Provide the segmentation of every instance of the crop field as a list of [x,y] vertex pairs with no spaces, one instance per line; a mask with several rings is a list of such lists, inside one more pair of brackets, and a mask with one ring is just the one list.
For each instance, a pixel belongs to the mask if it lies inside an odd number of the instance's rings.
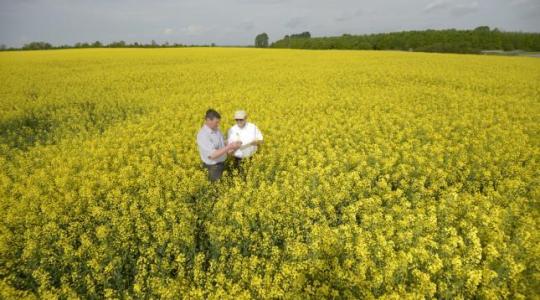
[[[195,48],[103,49],[0,52],[0,298],[103,298],[222,299],[271,298],[275,299],[348,298],[533,299],[540,294],[540,58],[379,51],[311,51],[303,49]],[[208,108],[214,108],[222,114],[220,129],[225,133],[234,124],[233,111],[243,108],[264,135],[264,143],[246,167],[245,178],[229,170],[217,184],[209,183],[200,160],[195,138]]]

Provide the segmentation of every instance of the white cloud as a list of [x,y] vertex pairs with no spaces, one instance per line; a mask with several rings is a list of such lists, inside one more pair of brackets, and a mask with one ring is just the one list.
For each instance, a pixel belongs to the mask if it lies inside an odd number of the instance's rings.
[[469,3],[457,4],[451,9],[451,13],[456,16],[459,16],[473,13],[479,10],[479,4],[477,1],[473,1]]
[[531,4],[531,1],[529,0],[511,0],[510,3],[511,5],[516,6]]
[[174,30],[170,28],[166,28],[163,30],[163,34],[166,35],[171,35],[174,31]]
[[347,11],[340,13],[342,14],[334,18],[335,21],[338,22],[343,22],[348,21],[361,16],[364,14],[364,11],[360,9],[359,9],[355,11]]
[[426,5],[423,10],[425,12],[430,12],[438,10],[442,10],[447,8],[450,7],[450,2],[447,0],[434,0]]
[[307,18],[305,17],[294,17],[285,23],[285,27],[293,29],[301,26],[306,25],[307,21]]
[[256,28],[254,21],[250,20],[244,20],[236,25],[235,27],[243,31],[250,31]]
[[182,28],[182,32],[186,33],[186,34],[194,36],[199,35],[201,35],[209,30],[205,27],[200,25],[196,25],[192,24],[193,25],[189,25],[186,27]]
[[[478,1],[472,1],[457,3],[452,1],[446,0],[433,0],[426,5],[423,10],[426,13],[444,12],[448,12],[454,16],[460,16],[473,13],[479,10],[479,5]],[[522,1],[524,0],[517,0]]]
[[290,2],[293,2],[290,0],[238,0],[239,3],[244,4],[264,4],[262,5],[271,4],[282,4]]

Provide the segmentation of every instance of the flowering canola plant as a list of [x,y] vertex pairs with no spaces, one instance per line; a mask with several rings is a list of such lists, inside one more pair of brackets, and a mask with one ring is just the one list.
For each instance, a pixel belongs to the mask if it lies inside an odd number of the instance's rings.
[[[540,84],[540,60],[534,58],[392,52],[225,48],[181,48],[173,49],[92,49],[0,53],[0,294],[2,298],[161,298],[168,299],[327,298],[358,298],[527,299],[540,295]],[[245,179],[230,169],[218,184],[208,184],[194,141],[205,111],[211,107],[222,113],[222,132],[234,124],[232,113],[243,108],[264,134],[265,142],[246,167]]]

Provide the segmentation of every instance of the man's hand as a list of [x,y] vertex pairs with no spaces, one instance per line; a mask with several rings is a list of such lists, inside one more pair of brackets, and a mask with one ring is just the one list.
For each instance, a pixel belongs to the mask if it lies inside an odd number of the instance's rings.
[[239,142],[234,142],[230,143],[223,147],[214,151],[208,158],[212,160],[214,160],[220,157],[225,154],[233,152],[240,148],[240,147],[242,144],[242,142],[241,142],[237,141]]
[[257,146],[261,144],[262,142],[262,140],[253,140],[253,141],[245,145],[244,147],[253,146]]
[[242,143],[241,141],[238,141],[230,143],[225,147],[227,147],[229,151],[233,151],[239,149],[241,147]]

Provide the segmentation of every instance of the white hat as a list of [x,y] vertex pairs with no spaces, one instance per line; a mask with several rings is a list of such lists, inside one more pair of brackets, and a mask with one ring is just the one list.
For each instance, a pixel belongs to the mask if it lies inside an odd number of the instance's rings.
[[239,110],[234,113],[234,119],[245,119],[247,115],[247,113],[246,112],[242,110]]

